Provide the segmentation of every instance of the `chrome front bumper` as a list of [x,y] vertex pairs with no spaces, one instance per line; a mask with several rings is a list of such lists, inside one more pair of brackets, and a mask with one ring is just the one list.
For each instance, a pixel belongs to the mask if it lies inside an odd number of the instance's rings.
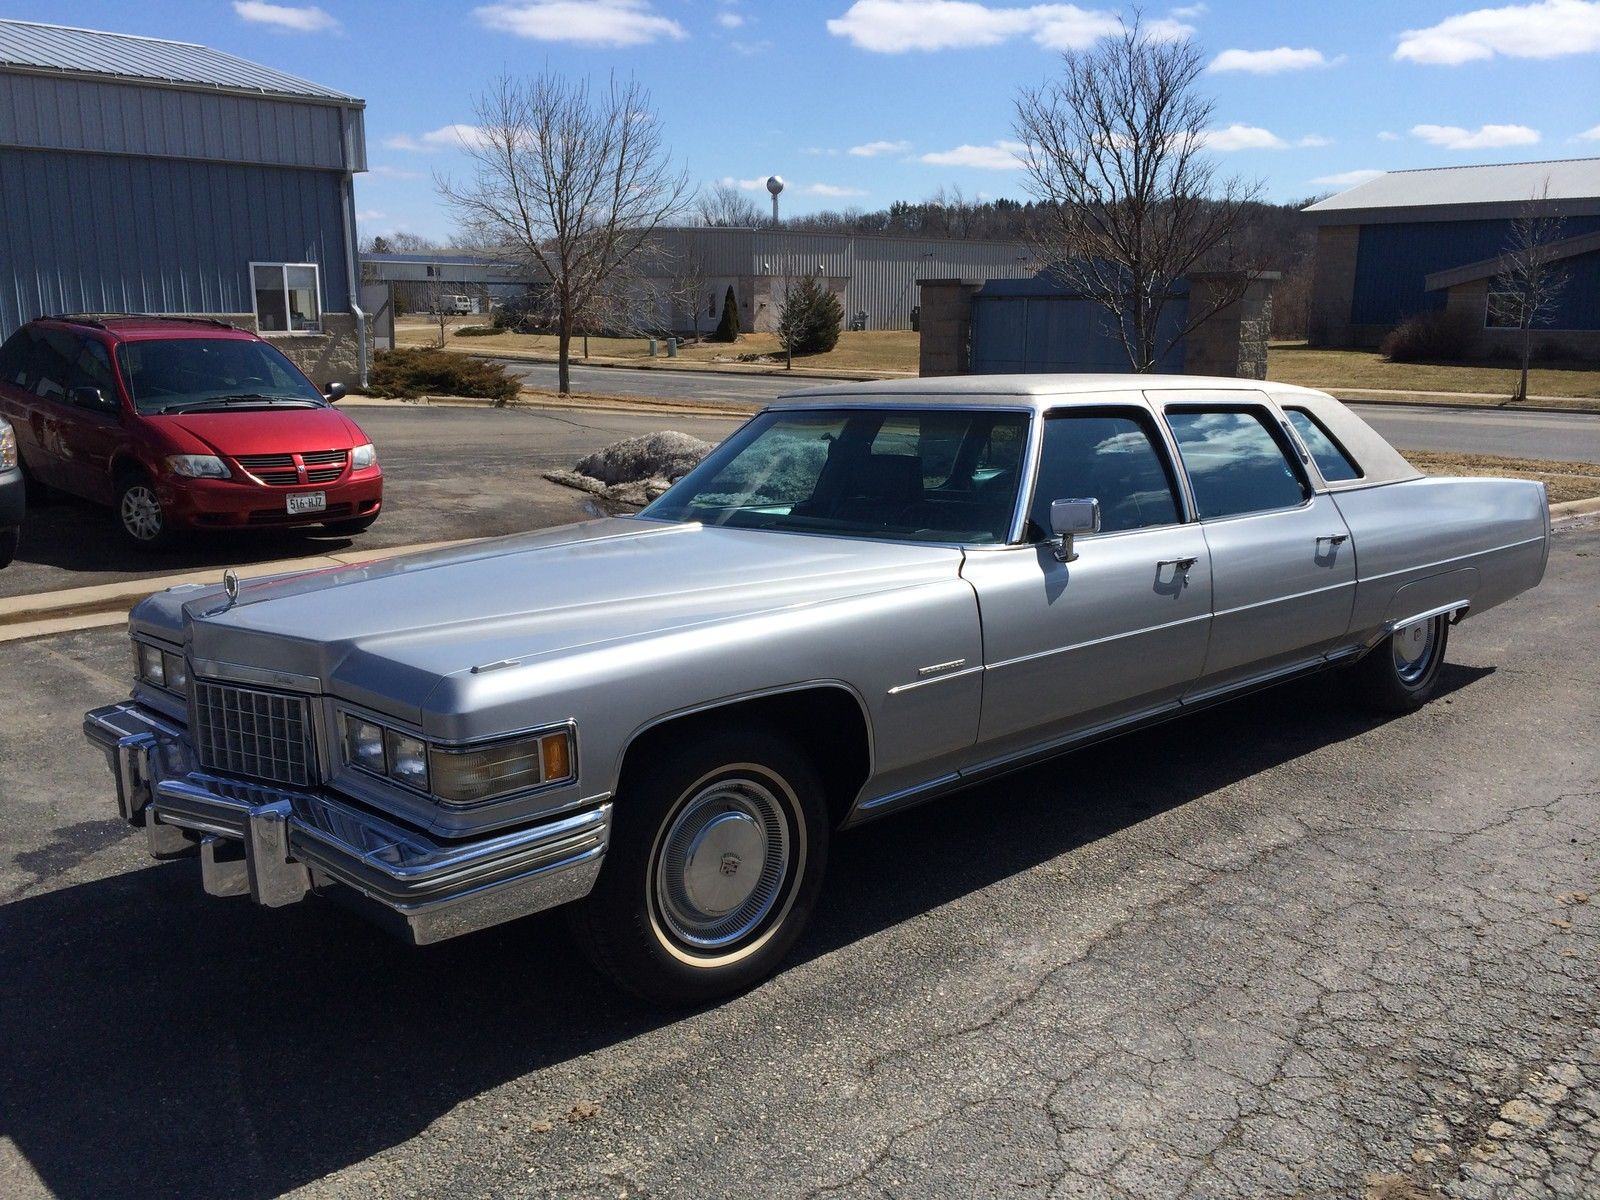
[[578,899],[591,890],[608,843],[611,803],[526,828],[468,841],[439,841],[325,792],[291,790],[222,777],[199,770],[180,728],[150,709],[128,701],[93,710],[84,717],[85,737],[105,752],[116,782],[118,808],[125,819],[146,829],[151,853],[158,858],[199,851],[204,890],[218,896],[245,895],[270,908],[295,903],[314,890],[350,901],[415,944],[432,943]]

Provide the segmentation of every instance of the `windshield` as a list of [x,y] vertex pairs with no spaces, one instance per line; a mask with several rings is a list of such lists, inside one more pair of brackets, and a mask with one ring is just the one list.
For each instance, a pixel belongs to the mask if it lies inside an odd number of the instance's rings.
[[144,413],[325,404],[323,397],[278,350],[264,342],[229,338],[195,338],[128,342],[118,347],[118,359],[128,391],[138,411]]
[[735,527],[914,541],[1001,543],[1007,539],[1020,485],[1028,416],[1022,413],[941,408],[936,410],[878,409],[772,412],[756,417],[641,513],[641,517]]

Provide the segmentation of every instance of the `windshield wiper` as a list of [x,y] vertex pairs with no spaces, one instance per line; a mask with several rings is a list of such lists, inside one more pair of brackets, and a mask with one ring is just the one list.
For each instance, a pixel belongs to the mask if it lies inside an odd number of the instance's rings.
[[177,412],[181,413],[214,410],[223,410],[235,407],[280,404],[309,407],[315,407],[317,403],[308,398],[288,396],[273,396],[257,393],[247,393],[213,397],[203,401],[173,405],[162,408],[160,412]]

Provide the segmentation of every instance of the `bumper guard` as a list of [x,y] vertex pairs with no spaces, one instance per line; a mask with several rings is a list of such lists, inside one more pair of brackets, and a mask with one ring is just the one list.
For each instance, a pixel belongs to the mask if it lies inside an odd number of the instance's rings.
[[93,710],[84,716],[85,737],[105,753],[116,782],[118,810],[127,821],[146,828],[150,852],[160,859],[199,850],[204,890],[218,896],[247,895],[263,906],[278,907],[299,901],[314,890],[350,902],[416,945],[436,942],[581,898],[591,889],[608,845],[610,802],[526,828],[465,841],[439,841],[322,791],[291,790],[213,775],[197,769],[181,729],[141,704],[120,703]]

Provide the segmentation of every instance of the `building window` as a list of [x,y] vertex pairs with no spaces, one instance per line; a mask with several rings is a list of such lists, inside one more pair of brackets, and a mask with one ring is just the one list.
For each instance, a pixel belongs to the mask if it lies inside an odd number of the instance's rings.
[[322,331],[319,268],[315,263],[251,263],[257,329],[261,333],[318,333]]

